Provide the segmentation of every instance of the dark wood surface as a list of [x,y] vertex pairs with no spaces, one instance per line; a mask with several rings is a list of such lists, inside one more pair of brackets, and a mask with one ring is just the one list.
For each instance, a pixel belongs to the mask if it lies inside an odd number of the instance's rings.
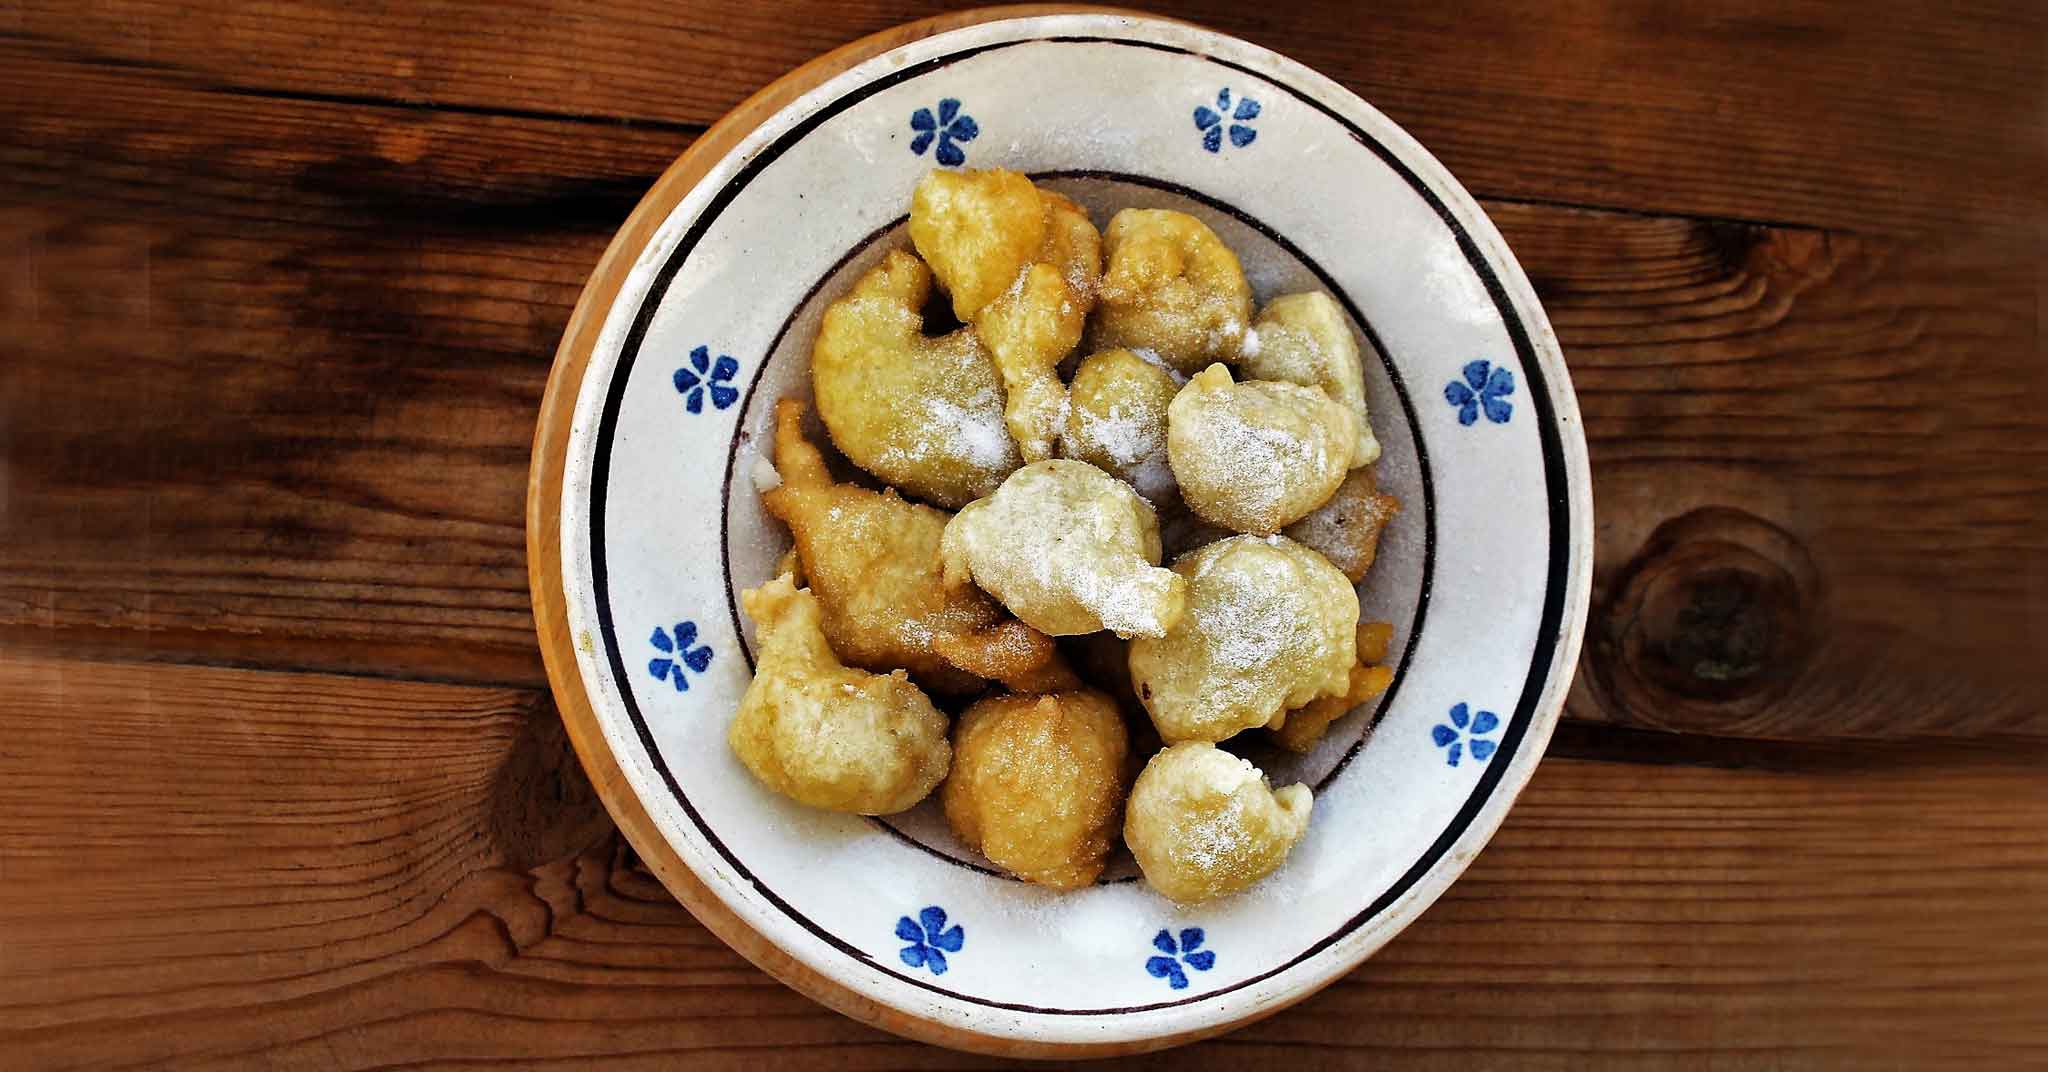
[[[724,109],[815,53],[938,7],[869,3],[216,4],[0,4],[0,828],[0,1044],[13,1067],[173,1063],[320,1068],[484,1061],[749,1066],[758,1036],[796,1067],[950,1067],[978,1062],[867,1030],[779,987],[700,929],[627,854],[566,749],[535,651],[521,532],[524,482],[538,400],[571,303],[605,243],[656,174]],[[1426,142],[1483,200],[1531,276],[1559,332],[1586,417],[1599,518],[1595,607],[1567,726],[1499,837],[1435,910],[1340,986],[1268,1022],[1148,1063],[1570,1067],[1607,1063],[1742,1067],[2048,1061],[2048,775],[2048,505],[2048,298],[2048,17],[2039,5],[1498,5],[1204,4],[1174,11],[1291,54],[1354,88]]]

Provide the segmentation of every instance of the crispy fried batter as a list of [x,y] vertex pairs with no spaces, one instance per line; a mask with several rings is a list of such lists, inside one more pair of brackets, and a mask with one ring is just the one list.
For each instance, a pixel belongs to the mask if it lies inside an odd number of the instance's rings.
[[1352,668],[1345,693],[1340,696],[1321,698],[1286,713],[1283,723],[1273,731],[1274,739],[1283,747],[1297,753],[1307,753],[1324,737],[1334,722],[1384,693],[1393,681],[1393,668],[1383,665],[1393,626],[1385,622],[1360,623],[1357,631],[1359,663]]
[[1206,742],[1176,743],[1153,756],[1137,779],[1129,798],[1124,829],[1125,839],[1148,882],[1162,894],[1181,904],[1200,902],[1244,890],[1277,869],[1306,830],[1312,808],[1311,791],[1300,783],[1274,791],[1257,767]]
[[1065,456],[1090,463],[1127,482],[1156,507],[1174,500],[1175,484],[1167,455],[1168,408],[1180,387],[1172,374],[1126,350],[1111,350],[1093,354],[1081,362],[1072,380],[1062,445]]
[[1090,341],[1093,349],[1148,349],[1182,372],[1193,373],[1211,362],[1235,357],[1252,312],[1251,293],[1237,257],[1205,223],[1185,213],[1161,209],[1125,209],[1114,216],[1103,236],[1107,262]]
[[932,273],[915,255],[893,250],[825,311],[813,349],[812,374],[818,410],[837,447],[857,465],[912,496],[955,508],[994,490],[1023,461],[1005,423],[1002,382],[992,357],[971,327],[932,339],[922,334],[922,309],[931,291]]
[[[953,299],[956,314],[970,322],[993,356],[1004,383],[1006,423],[1026,462],[1052,457],[1064,417],[1066,390],[1054,369],[1078,344],[1101,274],[1101,239],[1083,209],[1062,195],[1036,189],[1027,179],[1005,170],[928,173],[913,196],[910,228],[913,240]],[[1041,216],[1035,228],[1024,217],[1034,203]],[[1023,245],[1039,235],[1035,248]]]
[[1323,554],[1354,583],[1362,581],[1375,559],[1380,535],[1402,506],[1398,498],[1379,492],[1373,466],[1354,468],[1325,504],[1283,529],[1285,535]]
[[1163,638],[1134,640],[1128,662],[1141,699],[1165,741],[1222,740],[1321,696],[1339,694],[1347,687],[1349,668],[1356,663],[1357,595],[1347,579],[1318,554],[1283,537],[1238,536],[1206,546],[1175,561],[1172,571],[1188,579],[1186,613]]
[[956,696],[976,690],[985,676],[1036,685],[1062,668],[1051,639],[1015,620],[978,589],[944,585],[938,549],[949,517],[944,511],[903,500],[892,489],[880,492],[834,481],[820,452],[802,433],[803,403],[785,398],[776,407],[775,460],[781,483],[761,496],[767,511],[790,527],[798,560],[823,610],[823,628],[835,651],[849,664],[873,670],[907,669],[934,691]]
[[946,776],[951,760],[946,718],[901,670],[883,676],[845,667],[834,654],[820,628],[820,607],[810,591],[797,589],[788,575],[742,594],[745,610],[756,624],[760,641],[758,667],[728,731],[728,744],[746,767],[769,788],[814,807],[863,814],[889,814],[909,808],[925,797]]
[[1361,351],[1340,306],[1328,295],[1319,291],[1277,297],[1262,309],[1252,331],[1242,342],[1238,368],[1247,379],[1277,380],[1322,388],[1332,399],[1354,411],[1358,437],[1352,455],[1352,466],[1363,466],[1378,460],[1381,450],[1369,423]]
[[940,793],[949,824],[962,841],[1000,867],[1024,879],[1057,890],[1077,889],[1093,883],[1102,869],[1116,831],[1127,783],[1128,734],[1112,700],[1098,692],[1084,689],[1053,694],[994,696],[977,702],[962,714],[954,733],[954,766]]
[[1194,376],[1169,405],[1168,457],[1185,503],[1206,521],[1241,532],[1270,535],[1326,503],[1345,478],[1356,436],[1356,417],[1318,388],[1258,379],[1234,383],[1226,366],[1215,364]]
[[948,525],[940,550],[948,584],[978,583],[1023,621],[1052,635],[1073,635],[1109,628],[1122,636],[1162,636],[1182,614],[1186,581],[1157,565],[1161,551],[1154,510],[1127,485],[1083,462],[1050,459],[1020,468],[995,494],[964,507]]

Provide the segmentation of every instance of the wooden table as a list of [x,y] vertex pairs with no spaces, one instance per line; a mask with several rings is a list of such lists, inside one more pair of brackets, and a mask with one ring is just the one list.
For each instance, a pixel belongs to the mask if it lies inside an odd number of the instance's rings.
[[[523,552],[522,498],[536,406],[571,302],[609,236],[661,168],[740,98],[819,51],[938,8],[923,1],[558,0],[543,10],[464,0],[428,5],[13,0],[0,6],[0,1055],[9,1069],[145,1063],[310,1068],[501,1061],[602,1067],[950,1067],[988,1062],[900,1041],[810,1004],[727,951],[635,864],[567,752],[535,649]],[[1442,3],[1202,3],[1175,12],[1286,52],[1345,82],[1420,137],[1484,200],[1548,304],[1584,406],[1600,511],[1595,609],[1567,725],[1500,835],[1440,904],[1376,958],[1317,998],[1232,1036],[1143,1062],[1162,1067],[1786,1067],[2048,1062],[2048,605],[2048,298],[2048,16],[2024,0],[1947,13],[1937,5],[1563,3],[1451,14]]]

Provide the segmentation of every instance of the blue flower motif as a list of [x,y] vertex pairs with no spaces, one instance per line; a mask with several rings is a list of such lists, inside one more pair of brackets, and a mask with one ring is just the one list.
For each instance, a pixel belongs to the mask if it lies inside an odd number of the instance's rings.
[[738,362],[729,355],[719,355],[714,365],[711,359],[708,346],[699,345],[690,352],[688,366],[676,370],[672,379],[676,390],[684,395],[686,409],[690,414],[701,413],[707,387],[714,408],[722,410],[732,405],[739,397],[738,389],[727,385],[738,372]]
[[[1233,112],[1231,91],[1226,87],[1219,91],[1214,111],[1206,105],[1198,106],[1193,113],[1194,124],[1202,132],[1202,147],[1212,153],[1220,152],[1226,131],[1231,145],[1240,148],[1248,146],[1256,139],[1257,131],[1247,124],[1261,113],[1261,106],[1257,101],[1247,97],[1239,98]],[[1225,125],[1226,118],[1237,121]]]
[[1497,750],[1497,742],[1483,738],[1499,727],[1499,718],[1495,713],[1482,710],[1472,715],[1466,703],[1460,702],[1449,710],[1450,725],[1438,724],[1432,728],[1432,738],[1437,747],[1447,748],[1447,766],[1457,767],[1467,744],[1472,758],[1483,763]]
[[712,661],[713,651],[708,645],[696,646],[698,628],[694,622],[686,620],[675,624],[673,635],[657,625],[650,638],[650,643],[661,654],[651,659],[648,665],[649,672],[658,681],[671,681],[676,692],[687,692],[689,687],[685,670],[703,673]]
[[911,152],[921,156],[936,139],[937,146],[934,156],[938,163],[945,166],[960,166],[967,158],[957,144],[972,141],[979,133],[978,124],[969,116],[960,111],[961,101],[946,97],[939,102],[936,120],[930,109],[919,107],[910,117],[910,128],[917,132],[910,144]]
[[959,953],[964,944],[964,932],[961,926],[946,927],[947,915],[943,908],[934,905],[923,908],[915,921],[909,916],[900,917],[895,929],[895,936],[910,944],[899,951],[899,958],[910,968],[926,967],[935,975],[943,975],[948,969],[945,953]]
[[1482,409],[1489,422],[1506,424],[1512,415],[1512,405],[1504,399],[1515,391],[1514,375],[1507,367],[1492,368],[1487,360],[1481,359],[1469,363],[1462,368],[1463,381],[1455,380],[1448,383],[1444,392],[1447,401],[1458,410],[1459,424],[1469,426],[1475,423]]
[[1202,928],[1185,928],[1180,931],[1177,945],[1174,935],[1168,929],[1160,929],[1151,942],[1163,955],[1149,957],[1145,966],[1147,973],[1154,977],[1168,980],[1170,988],[1180,990],[1188,987],[1189,981],[1181,966],[1183,963],[1198,971],[1207,971],[1214,967],[1217,958],[1213,951],[1199,949],[1205,938]]

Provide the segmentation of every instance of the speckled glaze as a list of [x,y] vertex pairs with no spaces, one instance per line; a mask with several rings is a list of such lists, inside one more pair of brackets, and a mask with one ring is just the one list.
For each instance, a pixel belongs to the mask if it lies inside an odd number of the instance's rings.
[[[843,71],[756,129],[679,203],[634,265],[591,354],[571,428],[561,510],[562,577],[578,667],[607,747],[664,839],[737,918],[830,982],[920,1020],[985,1036],[1050,1044],[1117,1044],[1186,1034],[1277,1008],[1325,984],[1387,941],[1439,895],[1490,836],[1540,757],[1565,696],[1583,625],[1590,573],[1591,503],[1579,417],[1556,342],[1526,279],[1483,212],[1436,161],[1386,118],[1330,81],[1262,48],[1185,25],[1114,15],[1060,15],[995,21],[926,38]],[[1394,622],[1395,684],[1371,710],[1352,714],[1309,756],[1250,750],[1276,784],[1302,780],[1316,788],[1312,828],[1279,873],[1238,897],[1183,910],[1136,881],[1127,861],[1091,889],[1059,896],[999,875],[950,837],[933,801],[887,821],[816,812],[769,793],[748,775],[723,743],[752,661],[735,593],[767,580],[788,539],[760,509],[752,480],[778,396],[808,394],[807,356],[822,307],[889,249],[907,247],[903,218],[915,179],[933,166],[1004,167],[1027,172],[1086,206],[1101,226],[1120,207],[1172,207],[1200,215],[1240,254],[1258,300],[1316,288],[1336,296],[1366,344],[1366,395],[1381,445],[1380,485],[1405,503],[1360,594],[1366,618]]]

